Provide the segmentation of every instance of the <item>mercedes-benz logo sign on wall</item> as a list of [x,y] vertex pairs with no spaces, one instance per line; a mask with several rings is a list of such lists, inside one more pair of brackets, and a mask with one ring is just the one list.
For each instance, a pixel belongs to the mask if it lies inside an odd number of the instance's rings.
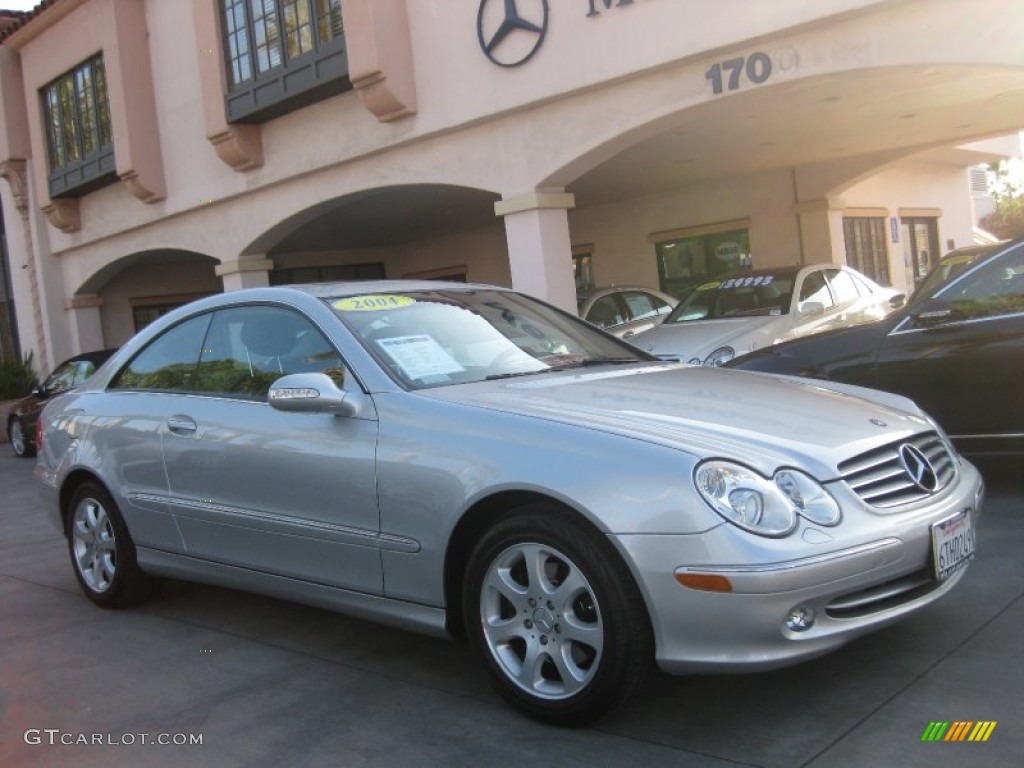
[[920,489],[930,493],[936,491],[939,486],[939,479],[935,470],[928,459],[921,450],[910,444],[904,443],[899,448],[900,459],[907,473],[913,481]]
[[547,0],[481,0],[478,12],[477,29],[480,46],[486,56],[494,63],[503,67],[516,67],[528,61],[542,45],[548,27],[549,11]]

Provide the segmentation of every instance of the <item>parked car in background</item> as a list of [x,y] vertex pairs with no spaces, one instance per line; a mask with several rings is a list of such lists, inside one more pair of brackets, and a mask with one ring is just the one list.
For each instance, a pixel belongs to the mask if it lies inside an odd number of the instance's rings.
[[115,350],[109,349],[77,355],[61,363],[42,384],[36,387],[31,394],[15,404],[10,410],[6,425],[8,437],[15,456],[26,458],[34,456],[36,452],[35,433],[37,419],[47,400],[55,395],[81,384],[104,362],[112,355]]
[[954,252],[942,260],[924,281],[906,308],[880,322],[790,342],[736,360],[730,367],[851,383],[890,391],[911,397],[942,424],[960,450],[973,456],[1024,454],[1024,239],[963,252]]
[[499,692],[522,712],[546,722],[575,725],[602,716],[637,688],[652,660],[671,673],[772,668],[812,658],[924,607],[953,589],[971,560],[983,485],[976,470],[957,456],[936,425],[908,400],[894,395],[661,361],[543,302],[494,286],[423,282],[329,284],[253,289],[203,299],[169,313],[142,330],[84,386],[53,399],[40,416],[43,438],[34,472],[50,502],[42,508],[68,541],[71,564],[85,595],[100,606],[119,607],[145,596],[148,576],[188,578],[315,604],[429,633],[462,635]]
[[683,298],[661,325],[637,335],[632,342],[644,350],[660,357],[672,357],[695,364],[720,366],[740,355],[790,339],[821,332],[833,328],[860,324],[878,320],[904,304],[905,296],[893,289],[880,286],[855,270],[832,263],[737,272],[701,285]]
[[622,286],[592,289],[586,296],[578,298],[578,308],[580,316],[587,321],[621,338],[630,339],[636,334],[661,322],[678,302],[677,298],[663,292],[639,286]]

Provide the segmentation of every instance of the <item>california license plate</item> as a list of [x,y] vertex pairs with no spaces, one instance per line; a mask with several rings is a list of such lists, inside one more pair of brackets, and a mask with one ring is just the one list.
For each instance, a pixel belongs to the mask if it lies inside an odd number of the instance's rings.
[[936,578],[940,581],[947,579],[966,567],[975,554],[975,542],[970,509],[968,508],[951,517],[932,525],[932,543]]

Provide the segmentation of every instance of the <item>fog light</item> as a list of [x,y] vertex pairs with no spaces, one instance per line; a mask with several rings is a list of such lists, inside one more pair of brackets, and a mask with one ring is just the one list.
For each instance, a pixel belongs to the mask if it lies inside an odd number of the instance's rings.
[[812,628],[815,622],[816,616],[814,609],[808,606],[800,606],[791,610],[785,621],[786,627],[793,632],[803,632]]

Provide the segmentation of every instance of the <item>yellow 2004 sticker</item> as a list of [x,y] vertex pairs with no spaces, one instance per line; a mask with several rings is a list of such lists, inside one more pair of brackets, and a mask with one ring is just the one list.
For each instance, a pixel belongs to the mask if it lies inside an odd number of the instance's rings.
[[340,299],[332,304],[333,308],[342,311],[352,312],[359,311],[380,311],[408,306],[416,303],[415,299],[407,296],[393,295],[365,295]]

